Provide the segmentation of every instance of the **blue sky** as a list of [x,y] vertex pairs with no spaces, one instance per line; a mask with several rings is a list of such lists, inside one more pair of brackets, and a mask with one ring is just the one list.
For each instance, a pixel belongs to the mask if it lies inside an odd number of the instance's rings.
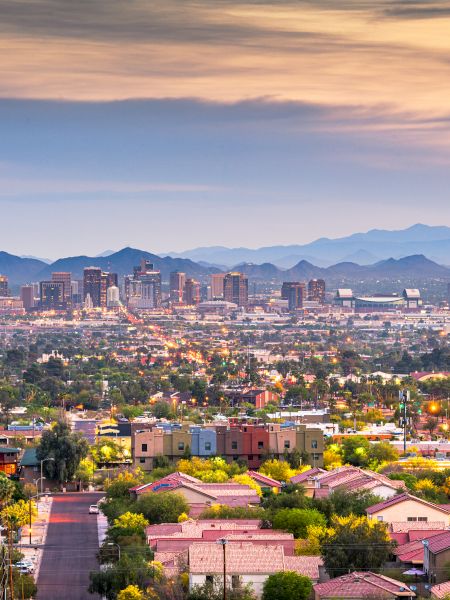
[[127,3],[101,0],[88,6],[77,0],[65,6],[55,0],[22,1],[20,5],[0,0],[2,19],[0,26],[0,218],[3,224],[0,248],[9,252],[53,257],[83,253],[93,254],[129,245],[160,253],[203,245],[256,246],[284,243],[304,243],[321,236],[335,237],[376,227],[399,228],[418,222],[450,224],[449,177],[448,60],[450,20],[444,2],[379,2],[376,8],[364,0],[333,3],[322,0],[315,2],[192,2],[131,0]]

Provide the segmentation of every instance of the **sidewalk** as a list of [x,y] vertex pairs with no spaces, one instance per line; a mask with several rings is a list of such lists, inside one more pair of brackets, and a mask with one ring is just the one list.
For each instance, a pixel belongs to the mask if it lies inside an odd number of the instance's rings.
[[35,566],[33,577],[37,582],[43,551],[43,546],[45,542],[51,510],[53,500],[52,497],[45,497],[37,503],[38,513],[36,520],[32,525],[31,547],[29,544],[29,526],[24,526],[22,530],[22,537],[21,542],[17,545],[17,549],[24,554],[25,558],[30,559]]
[[106,518],[104,514],[103,514],[100,509],[100,513],[97,516],[98,536],[99,542],[99,546],[100,548],[102,544],[105,539],[106,535],[106,531],[108,527],[108,523]]

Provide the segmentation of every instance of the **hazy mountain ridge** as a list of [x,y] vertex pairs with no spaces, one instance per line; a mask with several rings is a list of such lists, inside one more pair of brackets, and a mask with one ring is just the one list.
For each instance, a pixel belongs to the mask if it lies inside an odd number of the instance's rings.
[[[290,269],[282,269],[271,263],[239,263],[232,268],[244,272],[251,280],[278,283],[285,281],[306,281],[313,278],[323,278],[331,285],[339,285],[345,282],[371,281],[372,282],[393,280],[404,281],[440,279],[450,281],[450,269],[435,262],[420,254],[397,259],[391,258],[368,265],[361,265],[351,261],[342,261],[328,267],[321,267],[302,259]],[[219,268],[202,265],[188,259],[163,257],[137,249],[127,247],[106,257],[98,257],[80,256],[61,258],[49,265],[36,259],[22,258],[0,251],[0,273],[8,276],[12,286],[49,279],[54,271],[70,271],[75,279],[82,279],[84,267],[97,266],[104,270],[118,273],[119,278],[131,273],[134,265],[138,265],[142,257],[154,264],[155,268],[161,270],[163,280],[168,281],[170,272],[178,270],[204,282],[210,273],[221,272]]]
[[203,247],[185,251],[181,253],[169,253],[172,256],[207,262],[211,264],[225,264],[230,266],[241,263],[271,263],[282,268],[293,268],[299,261],[303,260],[326,267],[350,259],[356,259],[361,263],[368,264],[393,257],[397,259],[407,256],[422,254],[440,263],[448,263],[450,254],[450,227],[417,224],[405,229],[392,231],[376,229],[363,233],[356,233],[349,236],[334,239],[323,237],[305,245],[283,245],[264,247],[256,249],[243,248]]

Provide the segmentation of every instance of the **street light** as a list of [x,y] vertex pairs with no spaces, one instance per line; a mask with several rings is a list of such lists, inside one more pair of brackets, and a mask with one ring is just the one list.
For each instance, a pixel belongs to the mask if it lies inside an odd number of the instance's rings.
[[222,545],[223,549],[223,600],[226,600],[226,550],[226,546],[228,542],[228,540],[224,538],[221,538],[217,540],[217,544]]
[[107,546],[113,547],[111,546],[116,546],[118,550],[118,556],[119,562],[121,559],[121,549],[119,543],[109,542],[108,541]]
[[47,457],[49,458],[42,459],[40,462],[40,493],[42,496],[43,492],[43,463],[48,461],[52,461],[55,462],[55,459],[52,457]]

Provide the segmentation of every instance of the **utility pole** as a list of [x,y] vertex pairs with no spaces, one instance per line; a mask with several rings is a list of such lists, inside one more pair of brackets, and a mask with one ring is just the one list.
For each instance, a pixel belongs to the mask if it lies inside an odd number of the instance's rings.
[[403,439],[404,453],[406,453],[407,441],[407,429],[408,423],[407,418],[408,412],[408,404],[410,400],[410,390],[400,390],[399,393],[400,406],[402,407],[403,411],[403,418],[402,416],[403,424]]
[[13,568],[13,540],[12,535],[11,520],[9,520],[8,529],[8,548],[9,578],[10,586],[9,584],[10,590],[10,600],[14,600],[14,591]]
[[217,541],[218,544],[222,545],[223,551],[223,600],[227,599],[226,578],[226,547],[228,540],[225,538],[223,538],[218,540]]

